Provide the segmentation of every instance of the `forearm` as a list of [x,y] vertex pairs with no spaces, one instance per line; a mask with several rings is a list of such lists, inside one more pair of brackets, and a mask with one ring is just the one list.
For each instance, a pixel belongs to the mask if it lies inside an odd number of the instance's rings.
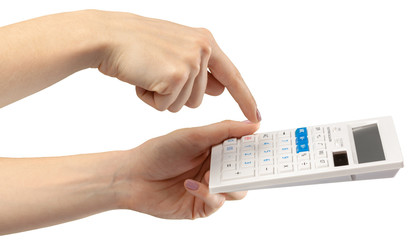
[[0,108],[43,89],[80,70],[91,67],[98,67],[100,56],[104,51],[106,42],[104,35],[104,30],[99,22],[101,12],[97,11],[81,11],[77,12],[64,13],[46,16],[11,25],[0,28]]
[[128,151],[111,152],[61,157],[17,159],[0,158],[0,235],[48,226],[81,218],[94,214],[120,207],[120,199],[123,193],[121,190],[124,183],[120,173],[128,158]]

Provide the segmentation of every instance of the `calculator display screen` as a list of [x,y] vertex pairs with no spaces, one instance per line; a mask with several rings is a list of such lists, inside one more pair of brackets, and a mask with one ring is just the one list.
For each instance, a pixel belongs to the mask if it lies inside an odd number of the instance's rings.
[[365,163],[385,160],[385,157],[381,140],[379,132],[378,125],[376,124],[372,124],[368,125],[354,128],[352,128],[354,139],[357,155],[358,163]]

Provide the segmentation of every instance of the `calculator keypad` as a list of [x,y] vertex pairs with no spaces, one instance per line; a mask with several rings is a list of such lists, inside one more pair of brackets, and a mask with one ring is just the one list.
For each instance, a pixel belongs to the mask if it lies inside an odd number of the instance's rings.
[[310,128],[305,127],[295,129],[269,133],[264,133],[244,136],[240,139],[232,138],[223,142],[222,175],[222,180],[228,180],[253,177],[292,173],[292,172],[309,171],[313,169],[329,167],[327,149],[323,127],[314,127]]

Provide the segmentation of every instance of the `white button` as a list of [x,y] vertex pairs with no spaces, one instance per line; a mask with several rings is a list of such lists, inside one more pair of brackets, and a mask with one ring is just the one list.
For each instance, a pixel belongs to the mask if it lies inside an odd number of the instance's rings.
[[234,154],[224,154],[223,157],[223,161],[236,161],[236,155]]
[[254,142],[254,135],[246,135],[248,136],[243,136],[242,138],[242,142],[246,143],[247,142]]
[[324,149],[317,149],[319,150],[315,150],[315,157],[318,158],[326,158],[327,156],[326,150]]
[[310,161],[304,160],[303,161],[299,161],[298,168],[300,170],[309,170],[310,168]]
[[286,130],[278,132],[278,137],[283,137],[290,138],[290,131],[289,130]]
[[242,146],[242,151],[253,151],[255,150],[255,146],[254,143],[244,143]]
[[242,153],[242,158],[254,158],[255,156],[255,155],[254,151],[246,151]]
[[285,138],[287,137],[283,138],[279,138],[279,145],[291,145],[291,141],[290,138]]
[[338,147],[343,147],[343,139],[342,138],[338,138],[334,140],[335,146]]
[[273,148],[273,141],[271,140],[266,140],[259,142],[259,148]]
[[274,164],[274,160],[273,157],[262,157],[259,159],[259,163],[262,167],[262,165],[272,165]]
[[227,140],[223,142],[223,146],[232,145],[236,145],[237,143],[237,139],[235,138],[230,138],[232,139],[227,139]]
[[291,163],[285,163],[283,164],[279,164],[278,167],[278,172],[281,173],[292,172],[293,170],[293,164]]
[[314,141],[324,141],[324,135],[320,133],[318,133],[314,135]]
[[280,155],[278,158],[278,162],[292,162],[293,160],[292,155],[290,154],[282,154],[284,155]]
[[261,166],[259,169],[259,175],[269,175],[274,173],[274,169],[273,166]]
[[315,127],[313,127],[313,135],[320,133],[323,134],[323,127],[317,126]]
[[299,161],[308,160],[310,159],[310,155],[309,152],[301,152],[297,154],[297,157]]
[[274,153],[273,149],[268,148],[266,149],[260,149],[259,152],[259,156],[273,156],[274,154]]
[[222,172],[222,179],[225,180],[237,179],[242,178],[253,177],[255,173],[253,168],[245,168],[238,171],[236,170]]
[[314,148],[317,149],[325,149],[325,142],[318,142],[320,141],[314,143]]
[[317,159],[316,162],[316,167],[319,168],[328,167],[328,160],[325,158],[320,158],[322,159]]
[[271,133],[263,133],[259,135],[259,140],[272,140],[273,138],[273,134]]
[[292,152],[291,147],[292,146],[285,145],[284,146],[280,146],[278,149],[277,155],[278,154],[290,154]]
[[254,159],[245,159],[247,160],[242,160],[241,163],[241,167],[243,168],[250,167],[254,167],[254,163],[255,163]]
[[228,145],[230,146],[225,146],[223,149],[224,153],[235,153],[236,151],[236,146],[232,145]]
[[227,162],[223,163],[222,171],[235,170],[236,168],[236,163],[232,161],[233,162]]

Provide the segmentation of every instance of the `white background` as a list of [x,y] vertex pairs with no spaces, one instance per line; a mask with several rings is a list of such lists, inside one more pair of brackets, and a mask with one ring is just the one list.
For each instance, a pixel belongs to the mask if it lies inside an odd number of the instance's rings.
[[[339,183],[253,191],[242,201],[226,203],[220,211],[208,218],[196,220],[164,220],[126,210],[107,212],[76,221],[47,228],[6,236],[1,239],[225,239],[411,239],[412,196],[411,192],[412,172],[409,163],[411,156],[409,141],[411,137],[410,90],[412,75],[412,9],[409,1],[179,1],[102,1],[13,1],[0,2],[0,26],[47,14],[89,8],[132,12],[140,15],[164,19],[195,27],[204,27],[210,29],[221,47],[238,67],[256,99],[263,119],[260,132],[390,115],[394,118],[406,166],[392,179]],[[132,148],[149,139],[179,128],[204,125],[227,119],[242,120],[246,119],[226,90],[220,97],[206,97],[200,107],[194,110],[186,108],[176,114],[155,111],[136,98],[133,86],[102,75],[96,70],[89,69],[75,74],[45,90],[6,107],[0,110],[0,155],[11,157],[50,156],[95,152]]]

